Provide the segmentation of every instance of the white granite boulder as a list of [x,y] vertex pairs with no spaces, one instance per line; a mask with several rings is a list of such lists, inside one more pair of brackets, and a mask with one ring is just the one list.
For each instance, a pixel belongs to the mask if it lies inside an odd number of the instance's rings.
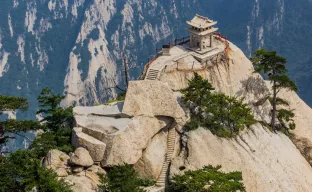
[[104,105],[88,107],[84,107],[80,106],[76,107],[73,109],[75,120],[75,125],[76,127],[80,127],[88,129],[101,129],[101,131],[106,133],[107,134],[112,134],[123,130],[131,123],[131,119],[128,115],[122,114],[123,102],[116,102],[118,103],[113,103],[108,105]]
[[106,171],[99,166],[95,165],[93,165],[87,169],[87,171],[92,172],[98,174],[106,174]]
[[70,175],[64,178],[65,182],[67,182],[70,186],[71,184],[71,189],[75,192],[98,192],[99,190],[98,183],[99,185],[99,180],[97,181],[94,180],[95,176],[93,179],[90,179],[89,177],[81,175],[81,176]]
[[156,180],[159,176],[162,169],[163,162],[165,161],[165,157],[167,148],[167,137],[168,133],[167,131],[165,132],[161,132],[154,136],[144,151],[142,156],[134,166],[134,169],[144,178],[148,178],[152,180]]
[[75,115],[75,127],[80,127],[90,129],[100,129],[107,134],[112,134],[123,130],[131,123],[131,119],[129,118],[119,118],[103,116],[95,115],[85,115],[83,116]]
[[127,115],[136,117],[139,116],[147,116],[151,117],[160,116],[165,116],[174,118],[177,122],[182,124],[186,120],[186,116],[183,109],[182,109],[177,100],[177,97],[171,89],[165,84],[159,81],[143,80],[145,81],[130,81],[129,84],[125,101],[122,112]]
[[72,138],[72,145],[76,148],[82,147],[88,150],[89,153],[93,160],[93,161],[98,162],[102,160],[103,160],[106,147],[106,144],[100,141],[95,138],[88,135],[82,132],[82,128],[77,128],[77,127],[73,129]]
[[[180,156],[175,158],[171,165],[170,175],[180,174],[187,170],[195,170],[209,164],[214,166],[221,165],[223,172],[242,171],[243,181],[247,191],[253,191],[257,192],[268,191],[284,192],[285,191],[302,191],[306,192],[311,191],[312,181],[312,171],[311,167],[288,137],[282,133],[273,133],[260,124],[256,124],[251,127],[252,130],[242,132],[238,137],[232,139],[224,138],[220,138],[212,134],[209,130],[202,128],[190,132],[188,142],[188,157]],[[187,168],[181,172],[179,168],[183,166]]]
[[44,166],[49,169],[56,170],[59,168],[64,168],[66,169],[68,165],[68,161],[70,158],[67,154],[61,151],[54,149],[53,149],[49,151],[44,160]]
[[70,158],[70,162],[72,165],[76,165],[85,167],[89,167],[93,165],[94,163],[94,162],[88,151],[84,148],[80,147],[76,149],[74,153]]
[[82,116],[87,115],[97,115],[104,116],[119,117],[123,116],[122,111],[122,110],[124,103],[122,102],[115,102],[106,105],[90,106],[91,107],[82,106],[78,106],[73,109],[73,111],[74,115],[78,115]]
[[64,177],[68,176],[68,174],[66,170],[66,169],[61,167],[61,168],[56,169],[55,172],[57,173],[58,177]]
[[175,120],[178,124],[183,125],[186,119],[186,115],[180,106],[177,100],[178,98],[170,88],[161,82],[155,81],[132,81],[129,85],[125,102],[121,113],[117,104],[112,106],[79,107],[74,109],[75,114],[76,126],[82,128],[75,128],[74,130],[72,143],[77,147],[82,146],[88,150],[94,161],[101,160],[102,166],[111,166],[125,163],[130,164],[135,164],[142,156],[142,152],[147,146],[151,139],[162,129],[167,126]]
[[72,174],[73,173],[79,173],[83,171],[84,169],[84,167],[80,166],[75,166],[71,167]]
[[160,130],[167,126],[166,122],[153,117],[139,116],[133,118],[133,123],[124,131],[117,134],[111,135],[111,140],[108,144],[107,152],[107,156],[105,158],[102,162],[102,166],[108,166],[117,165],[125,163],[130,164],[134,164],[142,157],[142,152],[147,146],[152,137],[156,135]]

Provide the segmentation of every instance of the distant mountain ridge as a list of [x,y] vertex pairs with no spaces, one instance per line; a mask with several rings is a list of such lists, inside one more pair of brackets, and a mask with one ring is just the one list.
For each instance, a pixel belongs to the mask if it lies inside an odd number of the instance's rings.
[[[306,0],[297,1],[283,0],[254,0],[250,1],[240,0],[231,1],[227,0],[194,0],[145,0],[104,0],[58,0],[2,0],[0,4],[0,38],[0,86],[1,94],[18,95],[28,98],[32,107],[37,105],[36,98],[43,87],[48,86],[54,91],[67,94],[64,104],[91,105],[104,102],[116,96],[116,91],[112,88],[117,83],[123,84],[122,73],[122,58],[126,57],[131,68],[130,73],[132,79],[137,78],[148,59],[161,45],[176,37],[181,37],[187,35],[184,29],[186,25],[184,20],[190,20],[196,12],[217,21],[221,32],[244,51],[246,55],[250,55],[253,51],[263,46],[267,48],[276,50],[288,59],[290,74],[300,86],[299,94],[307,103],[312,104],[311,91],[312,85],[308,83],[312,76],[312,66],[309,65],[311,58],[309,50],[312,41],[309,36],[312,32],[311,14],[312,7],[310,1]],[[37,109],[31,108],[32,114]]]

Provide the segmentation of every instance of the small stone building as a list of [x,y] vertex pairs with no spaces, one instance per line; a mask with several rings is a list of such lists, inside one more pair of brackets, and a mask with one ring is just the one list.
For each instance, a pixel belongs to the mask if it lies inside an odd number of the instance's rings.
[[190,48],[197,49],[199,49],[199,51],[205,51],[205,49],[208,49],[212,47],[212,37],[214,33],[219,29],[217,28],[212,27],[217,24],[217,22],[209,19],[206,17],[201,16],[197,14],[196,14],[194,18],[190,21],[187,21],[187,24],[191,27],[186,29],[190,34]]

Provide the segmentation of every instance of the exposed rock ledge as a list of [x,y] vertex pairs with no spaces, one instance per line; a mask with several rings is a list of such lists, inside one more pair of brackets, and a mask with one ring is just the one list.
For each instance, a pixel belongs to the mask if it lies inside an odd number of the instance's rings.
[[234,171],[242,171],[243,175],[243,180],[246,187],[247,191],[266,191],[268,192],[303,191],[307,192],[311,190],[312,182],[312,171],[310,166],[287,136],[281,133],[275,134],[264,128],[259,124],[252,126],[252,130],[241,134],[240,136],[234,139],[221,139],[215,136],[208,130],[201,128],[190,133],[188,143],[189,157],[180,156],[176,158],[172,164],[171,174],[177,174],[181,173],[179,167],[184,166],[188,169],[198,169],[208,164],[215,165],[222,165],[222,170],[227,172]]
[[[166,151],[166,142],[163,143],[159,141],[166,141],[168,130],[173,121],[177,122],[180,126],[175,127],[180,130],[186,120],[186,116],[183,110],[177,101],[177,97],[169,87],[161,82],[157,81],[134,81],[129,83],[128,91],[125,102],[119,102],[106,105],[91,107],[78,107],[74,108],[76,124],[74,129],[72,142],[75,147],[83,147],[87,149],[95,162],[101,162],[101,166],[110,166],[124,163],[142,165],[135,168],[140,169],[143,175],[156,180],[160,172]],[[152,154],[157,147],[158,153]]]
[[[293,133],[294,137],[293,142],[287,137],[281,134],[272,134],[260,125],[253,126],[253,131],[242,133],[240,137],[235,140],[220,139],[212,135],[209,131],[201,129],[190,133],[188,146],[189,152],[189,157],[178,157],[173,164],[172,169],[172,173],[179,173],[178,168],[185,163],[186,169],[196,169],[207,164],[222,165],[225,171],[231,171],[237,170],[242,171],[245,184],[247,191],[310,191],[312,186],[312,170],[306,160],[312,165],[312,130],[310,125],[312,124],[312,109],[301,100],[295,92],[283,90],[279,96],[289,101],[290,105],[289,108],[295,110],[295,122],[297,126]],[[259,74],[255,74],[252,64],[239,48],[230,43],[230,47],[227,58],[219,58],[218,64],[211,67],[201,69],[196,71],[203,77],[209,80],[216,89],[216,90],[232,96],[244,97],[245,101],[252,108],[255,118],[261,121],[270,122],[270,116],[271,104],[263,98],[267,97],[270,89],[270,84],[264,80]],[[179,90],[187,87],[187,80],[193,77],[194,71],[185,68],[182,70],[173,70],[161,75],[160,80],[169,86],[174,90]]]
[[[74,110],[76,122],[76,127],[73,134],[73,143],[78,147],[83,147],[89,150],[91,156],[95,162],[100,162],[103,167],[124,163],[133,164],[136,170],[143,176],[156,180],[160,172],[166,149],[165,141],[172,121],[176,121],[179,125],[176,130],[180,131],[186,120],[185,113],[179,103],[179,93],[171,91],[186,88],[188,79],[192,78],[194,71],[186,67],[182,70],[172,70],[162,74],[159,81],[138,81],[130,82],[125,102],[93,107],[76,107]],[[189,150],[188,158],[184,153],[179,153],[179,137],[176,141],[176,150],[174,154],[174,160],[171,167],[171,174],[180,173],[179,167],[184,166],[188,169],[198,169],[207,164],[222,165],[225,171],[242,171],[244,181],[247,191],[261,192],[266,191],[292,191],[309,192],[312,187],[312,169],[306,160],[311,161],[312,154],[311,150],[312,136],[312,111],[295,93],[283,91],[280,96],[286,98],[290,103],[290,108],[295,110],[297,127],[293,132],[295,137],[294,142],[307,159],[303,157],[289,138],[282,134],[271,133],[259,124],[254,125],[251,130],[242,133],[235,139],[221,139],[213,135],[207,130],[201,128],[189,134],[187,146]],[[215,66],[196,70],[199,74],[210,81],[217,90],[228,95],[244,97],[246,102],[252,108],[255,118],[261,121],[269,122],[270,103],[264,99],[269,91],[269,87],[259,74],[254,74],[252,65],[246,56],[231,43],[227,58],[218,57]]]

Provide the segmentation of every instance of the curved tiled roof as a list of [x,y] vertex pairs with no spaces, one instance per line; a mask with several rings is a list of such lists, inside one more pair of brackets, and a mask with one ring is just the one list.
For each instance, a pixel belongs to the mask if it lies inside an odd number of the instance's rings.
[[201,16],[197,14],[196,14],[194,18],[190,21],[187,21],[188,24],[194,27],[199,28],[206,29],[204,28],[210,27],[218,23],[216,22],[218,21],[215,21],[211,20],[206,17]]

